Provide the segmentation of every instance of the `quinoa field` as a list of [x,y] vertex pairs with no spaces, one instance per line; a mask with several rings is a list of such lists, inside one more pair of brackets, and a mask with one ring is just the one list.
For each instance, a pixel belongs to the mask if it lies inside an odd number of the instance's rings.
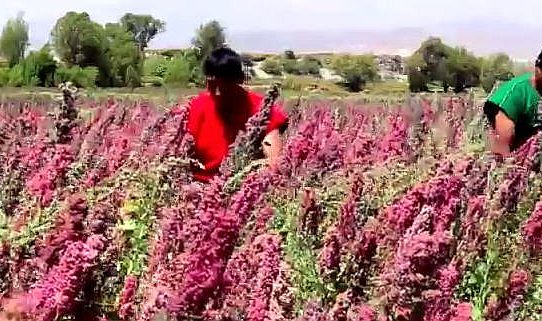
[[282,101],[291,116],[279,165],[270,168],[252,156],[266,121],[266,109],[249,120],[245,132],[241,132],[216,179],[205,185],[192,181],[190,167],[197,166],[186,125],[189,108],[183,104],[164,106],[142,101],[95,101],[76,97],[67,87],[60,102],[3,101],[0,108],[0,320],[68,320],[103,321],[107,320],[312,321],[453,321],[542,320],[542,175],[540,171],[541,135],[535,136],[508,158],[498,159],[487,152],[486,127],[480,104],[469,97],[408,97],[403,103],[392,105],[333,100]]

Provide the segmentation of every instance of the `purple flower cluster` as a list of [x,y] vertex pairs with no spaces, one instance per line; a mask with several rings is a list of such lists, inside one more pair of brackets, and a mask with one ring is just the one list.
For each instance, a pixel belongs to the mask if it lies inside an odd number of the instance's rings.
[[452,238],[449,232],[437,231],[432,234],[429,230],[431,223],[431,212],[428,207],[416,218],[399,243],[393,259],[393,265],[387,268],[381,277],[385,284],[386,297],[389,305],[397,317],[407,320],[417,320],[423,317],[415,313],[424,310],[416,309],[417,301],[431,293],[426,291],[432,290],[430,281],[434,279],[440,274],[443,284],[448,281],[445,277],[449,276],[449,271],[438,269],[444,265],[449,257],[449,250],[451,246]]
[[450,321],[471,321],[473,320],[472,315],[472,307],[470,303],[461,303],[454,307],[452,311],[452,315]]
[[316,200],[316,196],[314,191],[307,188],[304,192],[302,201],[301,212],[299,216],[297,225],[300,232],[306,235],[317,235],[319,228],[321,222],[323,218],[322,208],[318,204]]
[[120,295],[119,310],[119,316],[121,320],[130,320],[133,318],[135,311],[135,299],[136,293],[138,286],[138,279],[133,276],[127,276],[124,285]]
[[87,281],[87,277],[96,264],[97,258],[104,245],[102,237],[97,236],[90,236],[85,243],[80,241],[69,244],[57,266],[53,267],[41,281],[28,293],[16,298],[13,304],[23,309],[22,314],[33,320],[40,321],[52,321],[61,316],[67,315],[74,307],[76,303],[75,299]]
[[72,162],[74,157],[69,145],[56,145],[52,157],[44,167],[42,168],[27,181],[27,187],[29,192],[37,198],[42,206],[47,206],[51,203],[55,191],[58,185],[67,171],[68,167]]
[[542,133],[540,133],[535,136],[530,138],[514,155],[515,167],[507,172],[504,180],[500,186],[499,186],[497,198],[501,207],[501,209],[497,211],[492,211],[492,216],[497,216],[506,213],[513,212],[518,202],[526,187],[530,172],[533,170],[540,152],[540,141],[542,141]]
[[329,228],[324,239],[324,245],[319,254],[321,273],[326,276],[336,275],[341,261],[341,257],[348,253],[352,255],[358,264],[357,269],[363,269],[364,265],[368,263],[375,253],[377,244],[377,236],[371,227],[364,226],[368,217],[361,217],[358,211],[364,186],[363,177],[359,176],[353,182],[350,194],[346,201],[342,206],[340,211],[340,215],[335,225]]
[[75,194],[68,199],[66,208],[60,214],[53,229],[45,237],[43,243],[37,243],[39,258],[42,264],[45,264],[44,269],[54,264],[61,256],[64,250],[73,242],[80,242],[85,238],[83,221],[88,213],[86,201],[81,195]]
[[256,256],[255,257],[258,263],[257,267],[257,271],[247,312],[247,320],[252,321],[265,321],[269,319],[269,307],[274,283],[278,275],[279,271],[281,249],[280,248],[280,238],[274,235],[264,234],[255,239],[254,244]]
[[217,203],[211,204],[206,204],[205,200],[201,201],[197,216],[187,224],[191,234],[196,233],[187,247],[183,257],[182,267],[190,267],[185,273],[181,283],[175,290],[168,304],[168,310],[177,315],[182,315],[188,312],[195,314],[203,312],[205,304],[211,297],[215,289],[223,284],[223,276],[227,260],[230,256],[240,232],[248,219],[250,214],[270,184],[269,172],[265,171],[250,176],[246,180],[238,193],[233,196],[230,205],[226,208],[217,208]]
[[346,143],[344,135],[337,130],[336,121],[330,111],[321,109],[317,109],[312,112],[310,119],[305,123],[301,125],[299,131],[291,138],[286,146],[280,161],[279,170],[284,177],[295,177],[298,175],[322,175],[327,172],[341,167],[343,165],[346,151]]
[[390,127],[387,134],[382,139],[378,145],[379,160],[384,162],[390,159],[401,158],[406,157],[409,151],[408,140],[408,125],[404,118],[399,115],[395,116],[390,116],[388,122]]
[[386,209],[381,217],[381,224],[386,227],[382,237],[384,244],[395,244],[412,224],[424,205],[431,206],[433,214],[430,218],[432,228],[436,231],[447,231],[455,217],[460,203],[461,193],[465,183],[458,177],[451,175],[447,175],[434,178],[428,182],[419,185],[413,188],[398,201]]
[[467,206],[466,212],[461,221],[461,242],[459,246],[459,249],[465,256],[473,254],[475,255],[479,253],[484,249],[485,239],[486,236],[483,228],[484,220],[487,216],[486,205],[486,196],[477,196],[470,199]]
[[542,202],[538,202],[536,205],[534,210],[530,217],[523,223],[522,228],[522,233],[524,240],[525,245],[533,254],[537,254],[542,252]]
[[449,321],[455,312],[451,307],[453,299],[455,287],[459,284],[462,276],[458,268],[458,264],[452,261],[451,263],[446,266],[439,269],[437,279],[437,289],[425,291],[422,296],[425,298],[425,312],[424,321]]

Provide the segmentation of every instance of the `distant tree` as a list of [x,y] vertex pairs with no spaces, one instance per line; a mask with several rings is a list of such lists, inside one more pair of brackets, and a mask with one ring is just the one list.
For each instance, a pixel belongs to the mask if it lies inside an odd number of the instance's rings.
[[428,90],[428,84],[429,80],[426,72],[427,66],[424,60],[422,55],[418,53],[413,55],[407,59],[407,65],[409,85],[410,91],[415,92],[420,92]]
[[24,57],[26,49],[28,46],[29,35],[28,34],[28,26],[21,13],[14,19],[10,19],[3,28],[2,34],[0,38],[0,53],[4,58],[8,60],[9,66],[12,67],[20,62]]
[[198,49],[198,55],[200,60],[208,56],[212,51],[216,49],[224,46],[226,42],[226,38],[225,33],[223,28],[218,21],[213,20],[213,21],[199,27],[194,38],[193,37],[192,44]]
[[71,66],[76,65],[84,66],[93,65],[102,58],[104,52],[105,36],[103,27],[97,23],[91,20],[89,15],[85,12],[81,13],[72,12],[68,12],[65,16],[59,19],[51,32],[52,42],[54,49],[63,62]]
[[482,86],[487,93],[491,92],[494,86],[497,81],[506,81],[510,79],[514,76],[513,69],[514,71],[514,66],[513,62],[508,55],[503,53],[499,53],[489,57],[481,59],[481,80]]
[[440,82],[445,92],[450,86],[454,87],[454,91],[459,92],[467,88],[480,85],[481,69],[480,60],[464,48],[453,48],[445,44],[438,38],[432,37],[422,43],[420,47],[407,61],[407,66],[411,91],[415,92],[428,90],[427,86],[429,82]]
[[90,67],[82,68],[78,66],[68,67],[62,66],[57,69],[55,76],[55,85],[58,85],[64,82],[72,82],[76,87],[91,88],[95,87],[99,76],[99,72],[98,68],[94,67]]
[[201,67],[197,57],[193,51],[185,51],[168,62],[167,66],[167,70],[164,77],[164,83],[186,86],[190,84],[198,85],[203,83]]
[[131,65],[129,66],[128,66],[126,70],[125,81],[125,85],[130,88],[134,88],[142,86],[141,85],[141,79],[139,74],[137,70]]
[[55,51],[61,59],[68,67],[79,66],[83,68],[94,66],[98,68],[99,72],[98,81],[99,85],[104,86],[110,85],[111,77],[110,65],[106,53],[108,45],[103,26],[91,20],[89,15],[85,12],[81,13],[69,12],[57,21],[51,33],[53,46]]
[[301,74],[308,75],[319,75],[322,65],[321,61],[316,58],[310,56],[306,56],[301,59],[301,60],[298,67]]
[[446,62],[449,81],[454,88],[454,92],[458,93],[467,88],[478,86],[480,82],[481,67],[480,60],[464,48],[456,48],[451,50],[448,58]]
[[44,86],[45,87],[54,86],[54,75],[58,66],[51,53],[50,45],[46,45],[40,50],[31,52],[22,62],[24,79],[26,85]]
[[282,74],[282,67],[281,60],[277,57],[269,57],[262,62],[262,66],[261,67],[263,71],[269,74],[278,76]]
[[331,63],[332,68],[337,72],[337,74],[344,78],[347,86],[351,91],[356,92],[361,91],[367,82],[374,81],[378,76],[378,69],[373,55],[360,55],[356,56],[350,55],[342,55],[340,56],[334,57]]
[[295,55],[294,51],[290,50],[286,50],[283,55],[284,55],[285,60],[286,59],[294,60],[296,59],[296,55]]
[[161,20],[153,18],[151,15],[139,15],[130,13],[126,13],[121,19],[121,23],[128,31],[132,33],[134,40],[137,44],[140,51],[142,51],[147,48],[150,41],[157,36],[161,32],[165,31],[165,22]]
[[[444,44],[440,38],[431,37],[421,44],[420,48],[416,50],[411,58],[407,63],[409,65],[409,78],[416,78],[417,84],[411,87],[418,90],[427,90],[427,84],[430,82],[437,81],[441,83],[446,91],[451,80],[448,68],[448,63],[447,61],[453,49],[450,47]],[[426,81],[426,83],[422,85],[421,81]]]
[[126,78],[129,73],[127,71],[129,67],[139,74],[138,70],[141,70],[140,57],[138,49],[138,44],[136,44],[130,32],[125,29],[122,25],[115,23],[105,25],[105,32],[107,41],[106,54],[110,65],[112,80],[112,85],[117,86],[123,86],[128,85],[128,79]]
[[153,56],[145,59],[144,64],[144,70],[143,74],[146,76],[160,77],[163,78],[167,71],[169,59],[161,56]]
[[296,59],[282,59],[281,64],[282,62],[282,69],[285,73],[290,74],[296,75],[300,75],[301,73],[298,62]]

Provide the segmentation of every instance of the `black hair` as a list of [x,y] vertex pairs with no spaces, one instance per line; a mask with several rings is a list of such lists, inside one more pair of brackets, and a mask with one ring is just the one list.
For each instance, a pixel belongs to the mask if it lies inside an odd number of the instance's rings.
[[541,54],[539,54],[537,59],[535,63],[535,67],[541,68],[542,70],[542,52],[539,53]]
[[241,56],[231,49],[229,48],[223,47],[214,50],[205,60],[203,66],[203,71],[206,76],[212,76],[228,80],[243,82],[245,76]]

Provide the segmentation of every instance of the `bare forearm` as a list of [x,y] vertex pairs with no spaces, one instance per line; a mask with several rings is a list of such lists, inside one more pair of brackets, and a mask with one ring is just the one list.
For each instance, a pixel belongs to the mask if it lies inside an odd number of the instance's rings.
[[267,158],[271,166],[275,166],[281,154],[282,150],[282,139],[278,131],[273,131],[266,136],[263,141],[263,148],[265,157]]

